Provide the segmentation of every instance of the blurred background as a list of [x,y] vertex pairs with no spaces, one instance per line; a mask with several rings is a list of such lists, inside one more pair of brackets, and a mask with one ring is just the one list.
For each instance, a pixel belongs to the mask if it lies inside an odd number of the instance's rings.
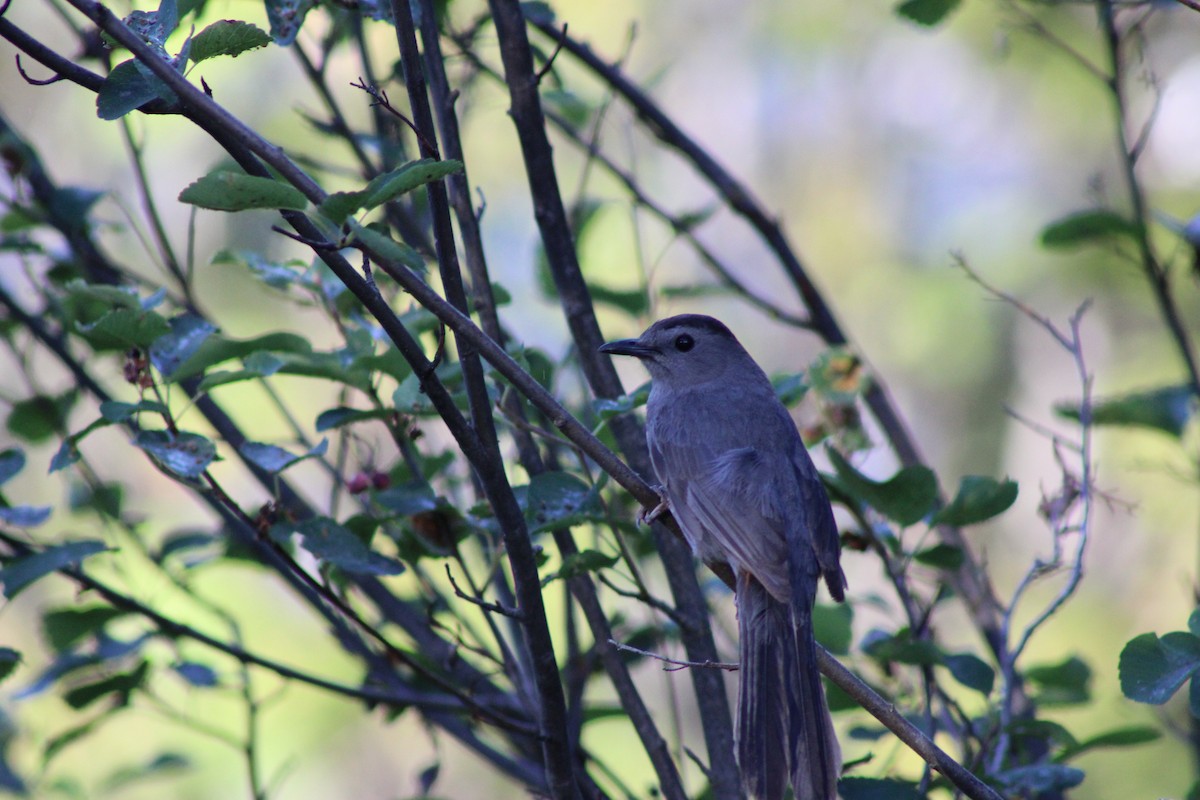
[[[964,276],[954,253],[993,284],[1060,326],[1086,301],[1082,343],[1099,398],[1183,381],[1184,372],[1143,275],[1113,247],[1052,251],[1038,244],[1043,227],[1072,212],[1099,205],[1127,208],[1110,93],[1068,51],[1104,67],[1095,11],[1085,4],[966,3],[932,30],[900,18],[890,2],[653,0],[552,3],[555,16],[606,60],[616,61],[776,216],[872,373],[886,385],[947,492],[967,473],[1013,478],[1021,487],[1015,508],[970,535],[1004,599],[1032,561],[1054,545],[1036,507],[1062,480],[1050,441],[1006,410],[1070,435],[1075,428],[1052,414],[1053,404],[1081,397],[1073,362],[1045,331]],[[1092,667],[1094,703],[1050,715],[1079,737],[1148,719],[1158,711],[1123,699],[1117,683],[1117,654],[1132,635],[1183,629],[1194,602],[1200,524],[1193,435],[1180,442],[1153,430],[1107,429],[1097,432],[1097,484],[1111,501],[1099,504],[1082,587],[1068,606],[1032,641],[1026,660],[1049,665],[1076,654]],[[446,737],[433,747],[411,713],[392,724],[349,703],[292,685],[270,700],[261,716],[264,770],[285,775],[273,796],[283,800],[324,797],[388,798],[418,795],[420,772],[441,757],[436,794],[452,798],[516,795]],[[586,274],[616,290],[652,286],[653,318],[687,310],[718,314],[770,372],[798,372],[824,349],[819,341],[728,297],[673,297],[668,290],[712,281],[693,253],[563,140],[555,148],[565,197],[586,194],[600,205],[578,242]],[[492,274],[516,299],[502,317],[516,339],[563,357],[565,322],[536,280],[537,235],[506,96],[497,84],[478,78],[460,98],[470,179],[478,191]],[[93,95],[68,83],[30,87],[13,67],[14,48],[0,41],[0,113],[41,151],[52,176],[62,183],[102,190],[103,239],[113,257],[156,278],[154,258],[138,237],[139,204],[118,124],[97,119]],[[1138,170],[1152,206],[1162,219],[1191,220],[1200,206],[1200,13],[1162,2],[1145,23],[1141,48],[1130,48],[1131,139],[1153,117]],[[137,705],[101,734],[63,752],[55,764],[92,787],[117,764],[136,763],[165,748],[188,753],[196,767],[164,785],[179,798],[234,797],[244,793],[236,755],[202,731]],[[239,336],[308,324],[239,271],[209,262],[222,249],[303,255],[269,228],[273,216],[199,212],[193,247],[201,304],[217,311],[225,332]],[[273,46],[197,67],[221,104],[291,152],[333,157],[300,114],[321,109],[286,49]],[[563,83],[551,107],[600,110],[596,139],[659,203],[679,213],[707,215],[717,200],[681,160],[660,148],[564,53],[557,66]],[[207,579],[225,604],[244,608],[245,635],[281,659],[333,676],[348,667],[344,654],[311,648],[324,632],[308,613],[297,614],[286,591],[228,570]],[[172,201],[184,187],[222,160],[210,139],[180,120],[130,115],[168,228],[185,248],[191,208]],[[1102,751],[1079,762],[1089,775],[1078,796],[1109,798],[1181,796],[1190,782],[1187,747],[1166,739],[1139,749]],[[696,232],[755,291],[798,313],[804,309],[756,234],[726,211],[717,210]],[[15,749],[44,746],[74,716],[53,693],[16,700],[40,665],[28,662],[3,686],[2,707],[23,724]],[[0,644],[37,652],[39,609],[73,601],[62,583],[45,582],[0,609]],[[207,519],[172,483],[147,468],[132,502],[157,526]],[[59,504],[64,488],[44,473],[58,442],[30,450],[30,466],[6,491],[22,503]],[[25,0],[9,7],[7,17],[56,48],[73,47],[52,4]],[[213,726],[237,730],[242,710],[178,686],[169,702]],[[367,97],[348,85],[359,77],[351,61],[332,83],[352,122],[367,120]],[[204,22],[228,17],[266,24],[261,5],[240,0],[208,0]],[[848,556],[852,596],[885,591],[866,556]],[[1187,326],[1200,322],[1194,279],[1181,274],[1175,284]],[[0,369],[0,401],[24,396],[29,388],[12,365]],[[24,280],[20,258],[0,252],[0,280],[19,294]],[[333,398],[308,382],[286,382],[316,414]],[[614,313],[604,320],[609,338],[634,335],[642,322]],[[483,11],[480,3],[453,0],[449,16],[463,27]],[[1061,585],[1052,578],[1029,595],[1027,621]],[[162,798],[162,788],[147,784],[116,790],[108,796]],[[79,523],[60,513],[42,531],[48,538]],[[650,685],[681,679],[648,666],[639,674]],[[896,466],[883,455],[863,467],[882,478]],[[390,29],[374,23],[378,54],[389,54]],[[1183,254],[1164,229],[1154,232],[1163,252]],[[627,389],[645,381],[637,366],[624,364]],[[140,586],[171,608],[170,587]],[[49,370],[43,388],[64,388],[68,378]],[[309,47],[322,22],[315,19],[298,41]],[[47,77],[42,67],[23,59],[32,77]],[[965,624],[963,646],[978,647]]]

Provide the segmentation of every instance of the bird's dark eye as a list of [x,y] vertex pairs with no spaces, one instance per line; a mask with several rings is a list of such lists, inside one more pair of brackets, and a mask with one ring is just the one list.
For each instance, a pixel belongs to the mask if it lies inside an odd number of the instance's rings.
[[680,334],[675,340],[674,344],[676,349],[681,352],[688,352],[694,347],[695,343],[693,337],[687,334]]

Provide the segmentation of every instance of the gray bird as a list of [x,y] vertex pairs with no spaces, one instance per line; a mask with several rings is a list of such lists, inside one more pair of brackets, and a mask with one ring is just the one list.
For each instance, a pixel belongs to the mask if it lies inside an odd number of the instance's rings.
[[740,643],[740,683],[737,725],[737,757],[746,794],[760,800],[783,800],[790,779],[797,800],[834,800],[842,761],[818,670],[812,627],[812,609],[819,579],[823,578],[833,599],[843,601],[846,580],[839,563],[839,538],[828,497],[793,422],[765,374],[725,325],[708,316],[688,314],[657,321],[637,339],[608,342],[601,352],[637,357],[654,379],[647,407],[647,442],[665,503],[650,515],[669,507],[696,555],[707,563],[725,561],[734,569]]

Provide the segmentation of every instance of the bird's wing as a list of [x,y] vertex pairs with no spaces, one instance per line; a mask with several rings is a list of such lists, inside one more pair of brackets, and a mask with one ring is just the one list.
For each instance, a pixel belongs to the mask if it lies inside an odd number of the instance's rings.
[[[694,451],[672,451],[672,457],[683,459],[679,470],[668,474],[688,477],[679,485],[667,487],[674,507],[685,507],[683,526],[689,525],[689,517],[702,528],[701,538],[715,545],[736,570],[744,569],[764,584],[773,596],[783,602],[790,600],[787,517],[797,513],[793,501],[798,497],[787,461],[749,448],[737,448],[695,463],[687,463],[701,454]],[[801,558],[812,559],[807,552]]]

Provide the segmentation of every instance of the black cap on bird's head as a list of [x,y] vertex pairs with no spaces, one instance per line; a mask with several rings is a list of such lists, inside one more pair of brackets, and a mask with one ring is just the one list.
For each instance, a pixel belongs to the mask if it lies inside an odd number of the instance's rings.
[[637,339],[619,340],[601,345],[600,351],[608,354],[633,356],[641,360],[656,380],[669,379],[697,383],[718,377],[729,365],[751,359],[728,327],[713,317],[697,314],[684,314],[657,321]]

